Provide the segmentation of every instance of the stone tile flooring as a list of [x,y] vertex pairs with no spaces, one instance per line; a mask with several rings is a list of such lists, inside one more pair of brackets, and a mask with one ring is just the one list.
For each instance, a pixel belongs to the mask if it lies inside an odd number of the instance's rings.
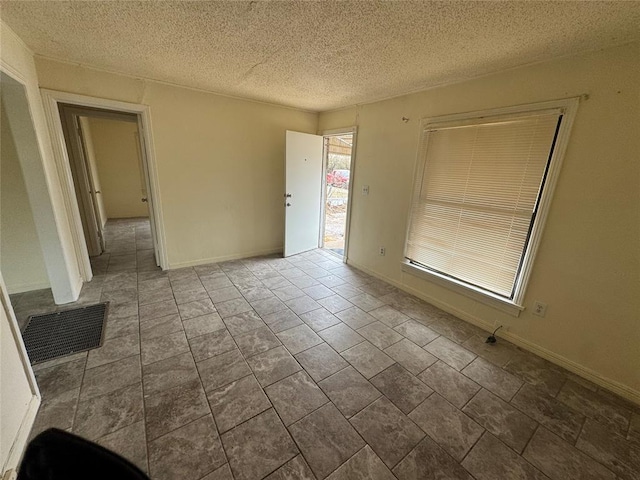
[[[32,435],[50,426],[71,430],[129,457],[155,480],[184,479],[410,479],[444,478],[467,479],[640,479],[640,408],[500,339],[496,345],[484,344],[487,333],[340,262],[337,258],[321,249],[285,259],[273,257],[253,258],[163,272],[154,266],[148,223],[140,220],[108,222],[107,253],[93,260],[95,279],[84,287],[78,304],[110,300],[105,343],[99,349],[38,365],[34,368],[44,398]],[[39,291],[11,297],[22,325],[30,314],[54,309],[50,291]]]

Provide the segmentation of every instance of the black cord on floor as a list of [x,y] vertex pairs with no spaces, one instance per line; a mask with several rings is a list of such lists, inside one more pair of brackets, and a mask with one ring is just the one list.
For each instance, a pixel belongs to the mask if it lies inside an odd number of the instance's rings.
[[499,325],[494,331],[486,340],[485,343],[493,344],[497,342],[497,338],[495,336],[496,332],[501,328],[502,328],[502,325]]

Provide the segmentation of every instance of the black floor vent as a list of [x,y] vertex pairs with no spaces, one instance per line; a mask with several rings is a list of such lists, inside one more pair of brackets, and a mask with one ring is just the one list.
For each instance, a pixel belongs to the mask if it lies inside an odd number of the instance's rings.
[[23,338],[30,360],[32,364],[40,363],[48,360],[99,347],[102,342],[104,327],[108,309],[108,303],[101,303],[85,307],[45,314],[29,316],[27,325],[23,332]]

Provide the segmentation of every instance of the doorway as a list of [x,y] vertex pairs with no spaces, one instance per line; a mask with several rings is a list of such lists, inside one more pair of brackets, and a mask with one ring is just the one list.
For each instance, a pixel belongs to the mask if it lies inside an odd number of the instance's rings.
[[[99,168],[96,182],[94,171],[82,158],[89,149],[87,145],[88,136],[83,133],[92,122],[127,122],[134,130],[137,155],[136,168],[139,174],[138,189],[135,195],[138,205],[142,206],[148,226],[141,230],[139,236],[149,240],[151,245],[147,252],[154,264],[164,269],[168,268],[158,180],[148,106],[42,89],[45,110],[53,142],[54,156],[61,181],[65,206],[72,228],[73,243],[83,281],[90,281],[94,274],[96,253],[109,250],[109,226],[108,204],[104,187],[108,183],[107,178],[100,178]],[[81,174],[80,183],[85,192],[78,194],[72,168]],[[117,243],[134,245],[131,234],[128,241]],[[101,214],[100,199],[108,212]],[[79,157],[80,161],[73,158],[74,153]],[[68,135],[74,135],[70,143]],[[84,217],[90,221],[84,222]]]
[[353,181],[356,135],[356,127],[329,131],[321,135],[315,135],[291,131],[286,131],[285,180],[284,205],[285,209],[284,257],[315,249],[321,248],[333,255],[339,256],[343,262],[347,262],[350,218],[350,202]]
[[97,264],[103,263],[98,257],[105,254],[136,252],[135,241],[130,242],[113,235],[114,224],[129,223],[136,224],[140,229],[150,231],[150,213],[138,126],[138,116],[134,114],[60,104],[59,111],[85,240],[94,275]]
[[348,238],[349,210],[351,191],[355,132],[350,130],[345,132],[326,133],[323,137],[323,202],[320,247],[346,260],[346,255]]

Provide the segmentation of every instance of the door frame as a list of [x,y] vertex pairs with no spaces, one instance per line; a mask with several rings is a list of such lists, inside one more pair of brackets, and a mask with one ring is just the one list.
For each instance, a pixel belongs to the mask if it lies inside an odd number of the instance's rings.
[[137,115],[143,155],[142,162],[146,166],[150,219],[155,226],[155,246],[157,250],[159,266],[164,270],[168,269],[168,260],[166,250],[166,241],[160,190],[151,124],[149,105],[144,105],[46,89],[41,89],[41,93],[55,160],[72,234],[72,240],[78,261],[78,266],[84,281],[90,281],[93,275],[83,230],[70,167],[70,162],[66,147],[59,111],[59,103],[82,107],[95,108],[117,112],[132,113]]
[[328,152],[325,151],[325,145],[324,140],[328,137],[348,134],[352,134],[353,144],[351,152],[350,167],[350,177],[348,190],[347,209],[345,224],[345,232],[344,253],[342,257],[343,263],[347,263],[348,259],[349,240],[354,182],[355,174],[356,156],[357,134],[357,126],[326,130],[321,133],[323,137],[323,156],[322,191],[321,218],[321,225],[319,243],[320,248],[324,248],[324,236],[326,205],[326,194],[327,188],[326,181],[328,157]]
[[[138,124],[138,115],[113,111],[107,111],[67,104],[59,104],[59,108],[72,174],[76,191],[81,219],[85,228],[85,236],[90,256],[92,249],[95,256],[102,254],[105,248],[103,226],[103,220],[99,212],[97,195],[102,193],[97,191],[87,148],[87,133],[82,125],[82,119],[101,118],[117,121]],[[141,171],[140,175],[145,184],[143,197],[148,198],[146,185],[147,180],[141,166],[143,155],[140,149],[140,138],[136,131],[136,151]]]
[[0,271],[0,306],[6,315],[9,326],[10,334],[18,352],[21,364],[30,390],[31,396],[18,430],[4,458],[0,458],[0,475],[17,468],[28,441],[28,437],[35,422],[36,416],[42,400],[41,394],[33,371],[13,308],[11,304],[7,288]]

